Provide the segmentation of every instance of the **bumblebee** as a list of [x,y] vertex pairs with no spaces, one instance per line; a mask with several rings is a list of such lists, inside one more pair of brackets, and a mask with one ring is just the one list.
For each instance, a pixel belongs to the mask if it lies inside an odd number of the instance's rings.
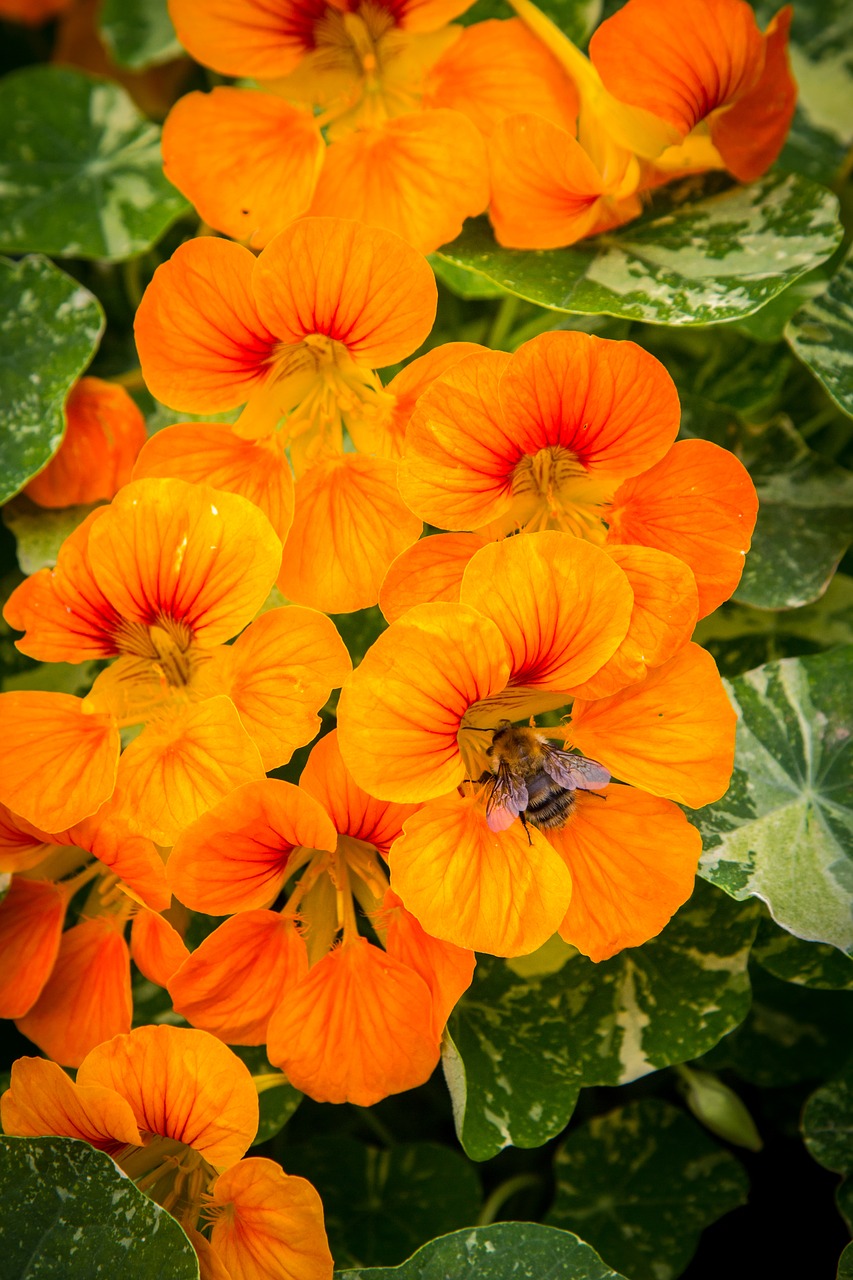
[[609,783],[611,774],[603,766],[585,757],[553,747],[544,732],[531,727],[514,727],[506,720],[493,731],[491,745],[485,750],[491,765],[476,781],[487,786],[486,816],[489,827],[495,832],[505,829],[519,816],[526,831],[529,824],[541,829],[557,829],[565,825],[575,805],[574,792],[578,789],[598,791]]

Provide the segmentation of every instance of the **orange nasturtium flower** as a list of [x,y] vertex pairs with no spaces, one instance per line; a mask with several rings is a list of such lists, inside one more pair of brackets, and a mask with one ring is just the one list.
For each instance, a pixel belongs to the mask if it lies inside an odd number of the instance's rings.
[[[218,481],[258,501],[259,486],[227,482],[224,473],[256,472],[257,449],[266,451],[279,495],[280,535],[287,534],[278,583],[286,598],[331,612],[345,612],[373,605],[389,563],[418,537],[422,526],[398,495],[396,462],[385,441],[396,403],[393,391],[384,390],[374,369],[405,359],[427,338],[434,319],[437,295],[433,273],[423,257],[393,233],[339,219],[311,218],[298,221],[275,238],[259,256],[224,240],[205,238],[185,243],[155,274],[136,315],[136,334],[143,374],[153,395],[173,408],[201,414],[244,407],[233,433],[257,447],[240,449],[220,431],[211,434],[211,455]],[[156,448],[161,459],[174,440],[179,475],[198,476],[194,442],[181,435]],[[292,527],[284,492],[289,480],[285,449],[297,477]],[[222,446],[222,459],[212,456]]]
[[278,1163],[262,1158],[242,1158],[257,1134],[259,1099],[249,1071],[229,1048],[203,1031],[165,1026],[145,1026],[92,1048],[81,1063],[74,1083],[56,1064],[36,1058],[21,1058],[12,1066],[11,1085],[0,1100],[3,1129],[8,1135],[26,1137],[57,1135],[80,1139],[109,1154],[127,1176],[178,1220],[197,1250],[203,1280],[331,1280],[333,1269],[319,1195],[305,1179],[286,1175]]
[[500,124],[490,139],[491,216],[499,242],[518,248],[555,248],[632,219],[641,211],[640,193],[680,174],[723,168],[744,182],[760,177],[779,155],[793,115],[797,91],[786,58],[791,6],[781,9],[762,36],[751,6],[743,0],[631,0],[593,33],[588,60],[530,0],[512,0],[513,6],[575,80],[580,101],[577,136],[554,119],[543,119],[526,107]]
[[[531,952],[559,930],[563,937],[596,960],[655,935],[691,892],[701,841],[672,800],[698,808],[723,794],[733,766],[735,717],[710,654],[687,642],[696,598],[684,593],[681,610],[649,605],[643,586],[647,554],[670,561],[672,604],[683,591],[683,565],[647,548],[621,547],[617,558],[579,538],[548,530],[481,547],[465,569],[459,603],[417,604],[380,636],[343,688],[339,708],[340,752],[357,782],[372,794],[399,803],[421,803],[390,853],[391,885],[427,932],[460,945],[507,956]],[[490,730],[572,702],[571,721],[552,731],[628,785],[577,796],[569,821],[557,830],[524,829],[517,819],[494,831],[484,811],[491,787],[477,784],[489,767]],[[641,679],[650,642],[660,663]],[[617,691],[601,697],[601,689],[615,682]]]
[[406,605],[414,602],[413,569],[421,571],[424,593],[438,589],[433,598],[453,599],[466,562],[484,539],[551,528],[571,533],[612,550],[630,544],[657,549],[681,560],[690,570],[698,590],[698,617],[704,617],[731,595],[740,578],[757,513],[757,495],[747,471],[731,453],[707,441],[691,440],[674,443],[681,413],[676,388],[662,364],[633,343],[601,339],[576,332],[554,332],[534,337],[513,353],[477,352],[458,361],[422,394],[409,423],[400,473],[400,489],[415,514],[442,529],[480,532],[466,539],[428,538],[402,555],[383,590],[383,606],[399,617],[398,588]]
[[121,386],[91,377],[83,377],[72,387],[65,405],[66,431],[58,450],[43,470],[29,482],[23,493],[41,507],[56,508],[79,504],[90,504],[109,499],[130,479],[134,462],[146,439],[145,421],[138,407]]
[[[473,953],[428,936],[390,890],[383,862],[415,806],[377,801],[358,787],[345,767],[333,732],[314,746],[298,787],[272,779],[240,788],[186,831],[173,850],[168,873],[176,894],[191,908],[215,914],[235,912],[188,957],[168,983],[176,1010],[193,1023],[233,1044],[267,1044],[270,1061],[282,1067],[293,1084],[317,1100],[371,1105],[387,1095],[423,1084],[438,1063],[442,1031],[451,1009],[472,979]],[[373,945],[358,929],[359,910],[366,914],[381,945]],[[286,898],[278,911],[274,905],[287,884]]]
[[[109,507],[96,509],[62,545],[56,567],[39,571],[19,586],[6,604],[5,620],[25,633],[17,647],[42,661],[75,661],[116,656],[117,660],[98,677],[85,700],[48,692],[0,694],[0,801],[44,830],[59,830],[95,812],[118,784],[129,819],[137,830],[162,845],[171,845],[185,826],[232,789],[288,761],[293,750],[317,734],[319,709],[350,668],[349,657],[330,619],[298,606],[274,609],[252,621],[265,600],[278,572],[281,545],[263,513],[242,497],[175,479],[148,479],[125,485]],[[144,726],[119,758],[119,729]],[[223,643],[242,631],[235,644]]]
[[[11,886],[0,904],[0,1017],[15,1019],[18,1029],[50,1056],[65,1066],[77,1066],[91,1048],[116,1034],[131,1030],[130,954],[124,936],[126,923],[134,917],[133,956],[138,959],[136,922],[148,916],[155,921],[171,901],[163,862],[153,843],[133,833],[117,807],[109,802],[99,813],[62,832],[43,833],[0,806],[0,872],[12,873]],[[69,902],[85,887],[89,888],[76,922],[63,932]]]
[[171,0],[170,9],[182,42],[198,60],[228,75],[254,77],[261,90],[219,86],[210,94],[192,93],[177,102],[166,123],[163,139],[164,171],[211,225],[256,249],[301,214],[340,214],[396,232],[425,253],[458,235],[465,217],[483,212],[489,199],[484,134],[516,104],[573,128],[578,103],[568,77],[545,47],[515,21],[481,24],[464,33],[446,23],[470,6],[471,0],[283,0],[271,6],[262,0],[238,0],[214,10],[205,0]]

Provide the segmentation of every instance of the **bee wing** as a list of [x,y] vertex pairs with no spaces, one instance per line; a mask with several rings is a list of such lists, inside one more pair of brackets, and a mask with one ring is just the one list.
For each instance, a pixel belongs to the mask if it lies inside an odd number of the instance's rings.
[[543,767],[550,777],[557,783],[568,790],[580,789],[593,790],[603,789],[611,780],[610,772],[600,764],[585,757],[556,749],[550,747],[546,752]]
[[504,830],[526,809],[528,802],[528,791],[524,782],[502,766],[491,785],[486,804],[487,824],[492,831]]

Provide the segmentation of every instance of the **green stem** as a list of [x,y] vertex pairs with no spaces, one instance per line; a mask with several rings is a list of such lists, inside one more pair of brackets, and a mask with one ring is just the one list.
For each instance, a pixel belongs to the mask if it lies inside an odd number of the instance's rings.
[[371,1108],[361,1107],[356,1108],[361,1115],[365,1122],[373,1131],[376,1136],[388,1147],[396,1146],[396,1141],[392,1133],[382,1121],[376,1116]]
[[487,1198],[476,1221],[476,1226],[488,1226],[497,1220],[498,1213],[505,1203],[517,1192],[527,1187],[540,1186],[543,1180],[539,1175],[532,1173],[525,1173],[513,1177],[498,1185]]
[[492,325],[487,344],[492,349],[504,349],[507,345],[507,339],[511,330],[521,304],[521,299],[513,295],[507,295],[502,301],[497,311]]

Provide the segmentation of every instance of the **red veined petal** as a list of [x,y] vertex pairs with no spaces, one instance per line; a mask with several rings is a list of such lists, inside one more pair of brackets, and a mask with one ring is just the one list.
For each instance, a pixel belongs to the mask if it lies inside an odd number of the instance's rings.
[[200,62],[225,75],[243,77],[271,78],[288,74],[314,44],[314,24],[320,20],[331,3],[327,0],[225,0],[170,0],[169,10],[181,43]]
[[300,786],[318,801],[329,815],[338,833],[372,844],[385,857],[402,830],[402,824],[414,810],[414,806],[377,800],[358,786],[347,769],[340,754],[337,729],[322,737],[313,748],[300,778]]
[[385,944],[388,954],[405,963],[421,976],[431,991],[433,1002],[433,1027],[435,1035],[440,1038],[449,1015],[461,996],[470,986],[476,962],[473,952],[429,935],[410,912],[406,910],[399,896],[390,889],[385,893],[381,916],[386,928]]
[[0,904],[0,952],[4,960],[0,972],[0,1018],[18,1018],[28,1012],[40,995],[53,969],[59,948],[66,907],[66,897],[60,888],[50,882],[14,876],[8,891]]
[[11,1085],[0,1100],[4,1133],[20,1136],[58,1135],[81,1139],[100,1149],[112,1152],[126,1144],[142,1146],[143,1140],[127,1102],[111,1089],[99,1086],[83,1087],[73,1082],[57,1063],[38,1058],[23,1057],[12,1064]]
[[792,75],[787,52],[789,34],[793,11],[791,5],[785,5],[769,23],[764,37],[765,57],[763,70],[755,86],[732,105],[712,118],[710,122],[711,138],[729,171],[742,182],[750,182],[761,176],[777,158],[786,138],[796,107],[797,87]]
[[136,965],[148,980],[160,986],[166,987],[170,978],[190,954],[177,930],[160,914],[144,908],[134,916],[131,937],[131,954]]
[[467,355],[482,353],[484,348],[473,342],[449,342],[439,346],[410,362],[387,384],[386,391],[393,396],[395,401],[390,420],[381,427],[381,434],[370,451],[385,456],[398,458],[402,456],[407,426],[419,398],[433,382]]
[[401,617],[416,604],[444,601],[458,603],[464,572],[474,553],[487,543],[479,533],[439,534],[424,538],[415,543],[393,561],[380,588],[379,605],[387,621],[392,622]]

